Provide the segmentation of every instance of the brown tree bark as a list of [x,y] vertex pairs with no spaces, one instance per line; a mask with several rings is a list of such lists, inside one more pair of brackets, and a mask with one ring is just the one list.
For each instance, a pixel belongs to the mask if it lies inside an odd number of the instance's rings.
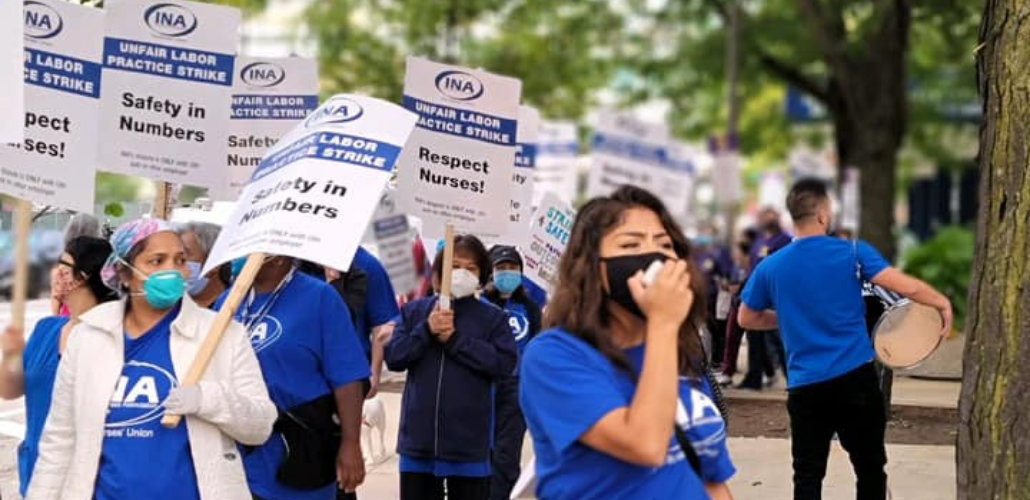
[[973,279],[970,292],[963,386],[961,398],[957,462],[959,500],[1003,500],[1030,499],[1030,338],[1030,214],[1030,31],[1030,0],[987,0],[981,28],[981,43],[978,59],[978,83],[984,111],[979,157],[981,172],[980,205]]

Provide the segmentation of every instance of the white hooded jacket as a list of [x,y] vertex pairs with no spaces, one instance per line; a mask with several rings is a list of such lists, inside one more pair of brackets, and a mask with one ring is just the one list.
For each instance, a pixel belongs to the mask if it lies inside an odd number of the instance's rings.
[[[100,305],[85,314],[72,332],[58,369],[50,412],[39,446],[39,453],[26,500],[89,500],[93,498],[105,433],[106,416],[112,393],[122,372],[124,361],[124,300]],[[260,446],[270,435],[278,412],[269,398],[257,359],[242,325],[232,321],[199,384],[202,392],[200,412],[186,417],[190,446],[201,500],[252,500],[237,443]],[[170,352],[175,372],[180,378],[187,372],[211,326],[215,313],[201,308],[188,298],[183,299],[180,314],[171,325]],[[154,470],[140,473],[162,474]]]

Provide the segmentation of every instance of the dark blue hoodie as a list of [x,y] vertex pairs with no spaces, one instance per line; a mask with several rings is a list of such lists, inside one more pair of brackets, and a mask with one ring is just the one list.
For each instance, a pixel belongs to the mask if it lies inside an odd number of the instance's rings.
[[402,308],[400,321],[392,338],[385,348],[385,360],[391,371],[408,371],[403,398],[398,447],[398,454],[418,459],[440,459],[458,462],[478,462],[490,459],[493,407],[492,385],[495,380],[510,376],[516,365],[517,355],[515,343],[504,310],[471,297],[452,301],[455,314],[455,332],[446,344],[439,342],[429,331],[428,318],[437,302],[436,296],[411,302]]

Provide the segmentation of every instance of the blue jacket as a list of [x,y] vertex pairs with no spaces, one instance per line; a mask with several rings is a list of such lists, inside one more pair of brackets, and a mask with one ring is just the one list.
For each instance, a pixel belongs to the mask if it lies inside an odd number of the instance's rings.
[[411,302],[402,308],[400,321],[391,340],[385,348],[385,360],[391,371],[408,371],[403,398],[397,451],[402,455],[420,459],[440,459],[459,462],[477,462],[489,460],[493,433],[493,406],[492,385],[495,380],[510,376],[516,365],[517,351],[505,313],[501,309],[470,297],[451,302],[455,313],[455,332],[446,344],[439,342],[428,330],[428,318],[437,302],[436,296]]

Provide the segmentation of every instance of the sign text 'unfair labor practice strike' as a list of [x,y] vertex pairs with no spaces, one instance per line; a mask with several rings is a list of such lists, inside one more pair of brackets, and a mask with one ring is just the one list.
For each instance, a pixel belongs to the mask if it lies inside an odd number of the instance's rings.
[[41,204],[91,213],[94,209],[94,193],[95,171],[98,161],[99,139],[97,128],[101,87],[101,60],[103,45],[104,14],[101,10],[60,0],[29,0],[24,3],[23,27],[17,31],[24,34],[23,70],[17,74],[23,76],[26,101],[23,122],[13,118],[6,121],[24,124],[24,141],[0,146],[0,192]]
[[234,82],[232,99],[231,130],[228,137],[226,162],[228,184],[221,189],[212,190],[213,198],[235,201],[263,156],[280,138],[318,107],[318,87],[317,64],[313,59],[296,57],[282,58],[259,58],[239,57],[236,64],[237,74]]
[[315,262],[334,269],[348,269],[366,228],[376,209],[395,163],[415,124],[417,117],[399,106],[380,100],[363,96],[341,94],[328,100],[278,142],[263,158],[240,197],[235,210],[212,250],[205,272],[233,259],[255,253],[286,255]]
[[469,69],[439,64],[422,58],[408,57],[403,106],[418,115],[418,124],[398,163],[398,201],[402,211],[423,220],[423,235],[433,238],[443,237],[445,224],[452,222],[458,231],[486,234],[496,233],[508,223],[512,177],[515,162],[521,83],[515,79]]
[[134,0],[107,0],[105,7],[107,18],[106,26],[100,132],[104,140],[101,146],[101,168],[117,173],[147,177],[163,181],[221,189],[228,184],[225,165],[236,51],[241,16],[239,9],[181,0],[166,0],[153,3]]

